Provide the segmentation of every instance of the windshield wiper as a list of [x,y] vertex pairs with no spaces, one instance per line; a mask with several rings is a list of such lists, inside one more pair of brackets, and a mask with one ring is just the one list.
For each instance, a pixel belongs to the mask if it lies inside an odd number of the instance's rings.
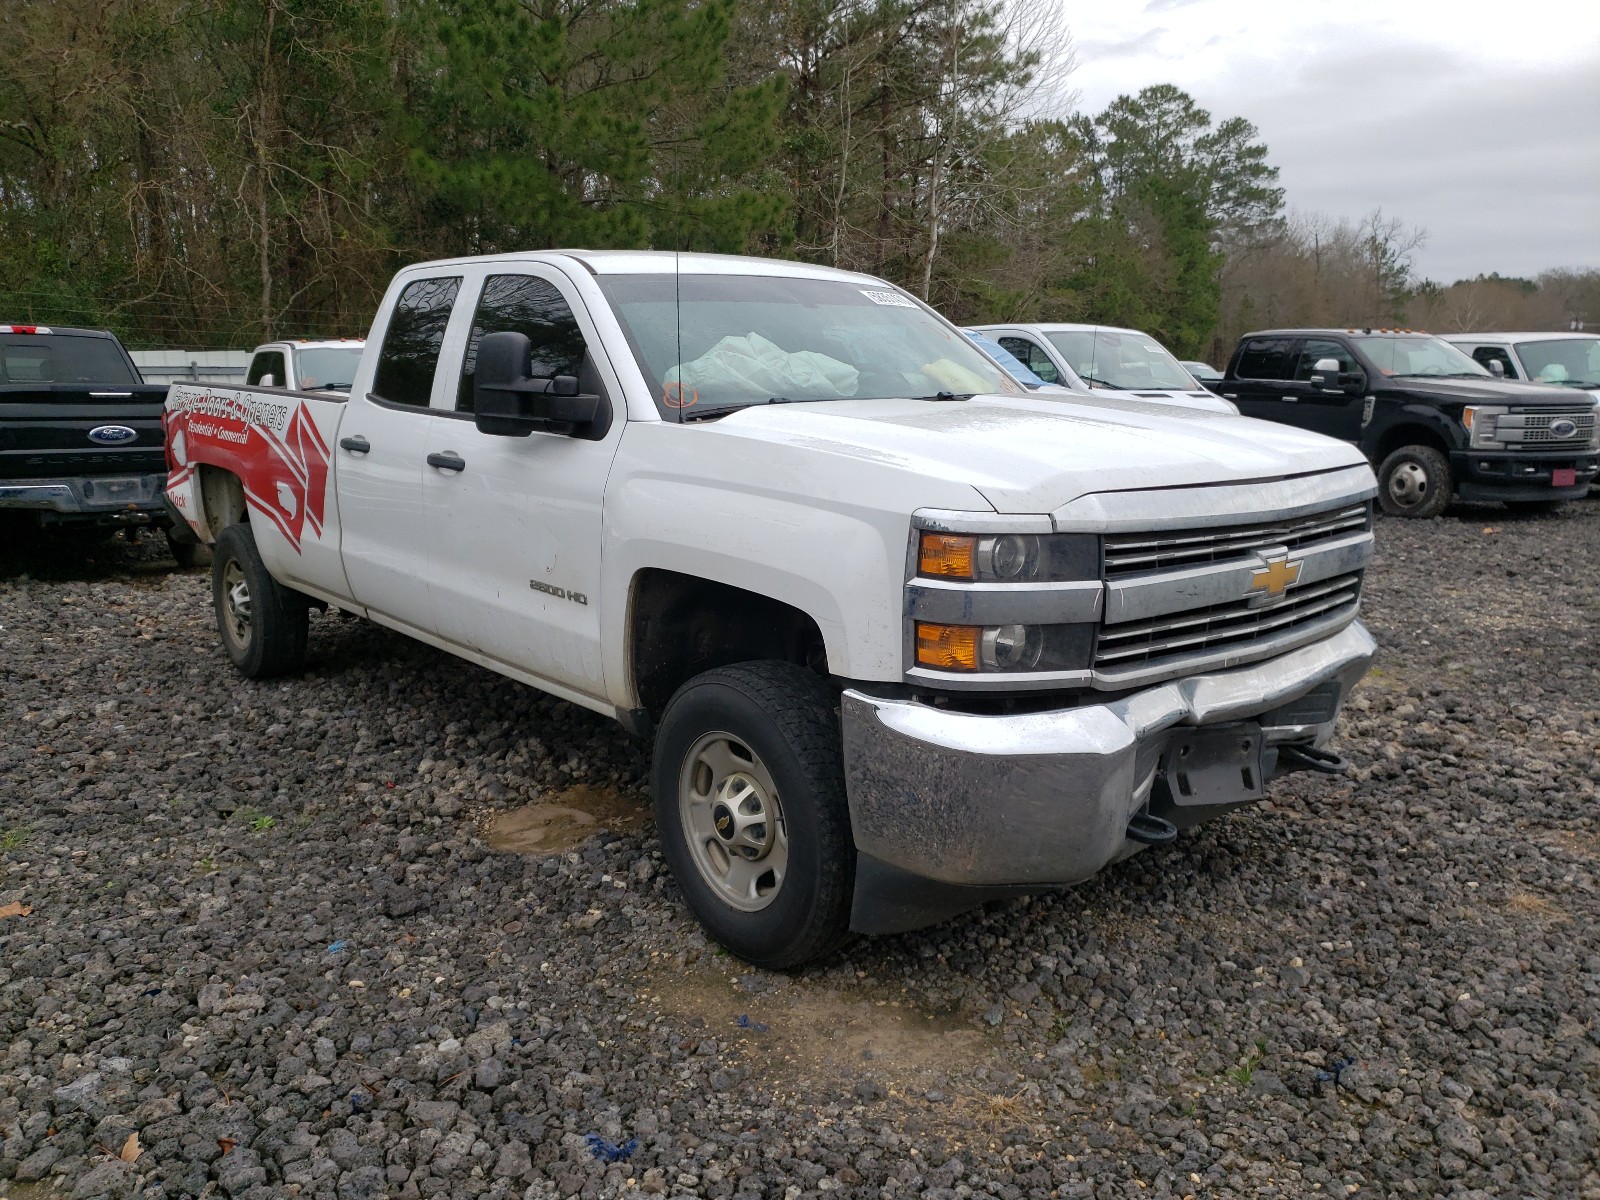
[[977,393],[959,394],[948,391],[941,391],[929,396],[921,396],[912,398],[921,401],[940,401],[944,402],[969,400]]
[[772,396],[761,402],[746,404],[725,405],[706,408],[698,407],[680,410],[680,423],[719,418],[735,412],[763,405],[796,403],[792,398],[781,396]]

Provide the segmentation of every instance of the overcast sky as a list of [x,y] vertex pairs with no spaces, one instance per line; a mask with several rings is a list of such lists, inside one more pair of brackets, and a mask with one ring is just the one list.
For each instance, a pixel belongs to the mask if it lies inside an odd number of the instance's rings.
[[1081,110],[1096,113],[1119,94],[1170,81],[1187,92],[1217,120],[1241,115],[1258,127],[1291,208],[1356,219],[1376,207],[1428,232],[1415,261],[1420,273],[1445,283],[1487,272],[1527,276],[1552,267],[1600,268],[1600,0],[1456,0],[1095,0],[1057,0],[1072,35],[1078,65],[1067,82],[1079,91]]

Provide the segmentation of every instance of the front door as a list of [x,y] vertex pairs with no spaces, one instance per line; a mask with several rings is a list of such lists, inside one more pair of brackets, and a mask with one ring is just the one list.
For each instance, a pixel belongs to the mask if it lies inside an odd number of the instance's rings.
[[1308,337],[1302,342],[1298,353],[1294,381],[1304,427],[1345,441],[1354,442],[1360,439],[1364,394],[1351,394],[1339,386],[1327,387],[1313,386],[1310,381],[1318,361],[1331,358],[1338,362],[1340,373],[1347,376],[1361,369],[1350,350],[1336,339]]
[[[605,693],[600,644],[601,517],[606,479],[626,420],[621,392],[581,302],[573,298],[557,270],[518,265],[497,271],[486,267],[470,285],[477,297],[452,411],[437,417],[429,452],[456,455],[462,466],[425,469],[423,489],[427,509],[439,634],[450,641],[573,692],[602,699]],[[488,333],[523,332],[532,342],[531,374],[537,377],[578,376],[581,391],[609,395],[613,411],[609,431],[599,441],[539,430],[518,438],[480,433],[473,424],[473,377],[478,341]]]
[[460,275],[416,279],[405,287],[391,312],[370,394],[350,396],[335,449],[342,557],[353,598],[375,615],[402,626],[430,633],[436,628],[429,586],[426,497],[423,486],[425,462],[436,426],[445,422],[429,407],[437,381],[441,346],[462,282]]

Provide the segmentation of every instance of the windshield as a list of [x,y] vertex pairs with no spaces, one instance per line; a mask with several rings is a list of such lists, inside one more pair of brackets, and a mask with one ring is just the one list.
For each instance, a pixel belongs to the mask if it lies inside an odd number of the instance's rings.
[[346,347],[306,348],[296,349],[296,364],[298,371],[298,386],[303,389],[349,390],[362,354],[361,346]]
[[1045,332],[1049,340],[1058,348],[1074,371],[1090,386],[1126,390],[1175,389],[1195,390],[1196,384],[1175,358],[1149,336],[1135,331],[1095,330]]
[[1187,370],[1192,377],[1198,381],[1215,381],[1223,378],[1222,372],[1207,364],[1200,362],[1183,361],[1179,364]]
[[933,397],[985,393],[1019,394],[1024,390],[952,327],[897,290],[842,280],[763,276],[664,274],[599,275],[598,283],[614,309],[662,414],[684,420],[694,408],[703,413],[770,402]]
[[978,331],[968,329],[963,330],[971,341],[1017,380],[1032,389],[1042,388],[1050,385],[1000,344]]
[[1489,372],[1469,356],[1454,346],[1436,337],[1422,336],[1359,336],[1352,339],[1355,344],[1374,364],[1382,374],[1390,376],[1489,376]]
[[1517,352],[1530,381],[1586,388],[1600,387],[1600,337],[1532,341],[1516,343]]
[[115,342],[108,338],[65,334],[0,334],[0,384],[75,384],[134,385],[140,382]]

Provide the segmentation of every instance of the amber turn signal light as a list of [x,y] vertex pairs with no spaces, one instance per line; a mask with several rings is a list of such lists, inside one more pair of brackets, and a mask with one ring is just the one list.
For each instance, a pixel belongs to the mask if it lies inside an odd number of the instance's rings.
[[978,669],[981,627],[917,622],[916,627],[916,659],[918,666],[950,671],[974,671]]
[[953,535],[925,532],[921,534],[919,550],[919,573],[924,576],[964,579],[973,579],[975,575],[975,558],[978,539],[974,536]]

